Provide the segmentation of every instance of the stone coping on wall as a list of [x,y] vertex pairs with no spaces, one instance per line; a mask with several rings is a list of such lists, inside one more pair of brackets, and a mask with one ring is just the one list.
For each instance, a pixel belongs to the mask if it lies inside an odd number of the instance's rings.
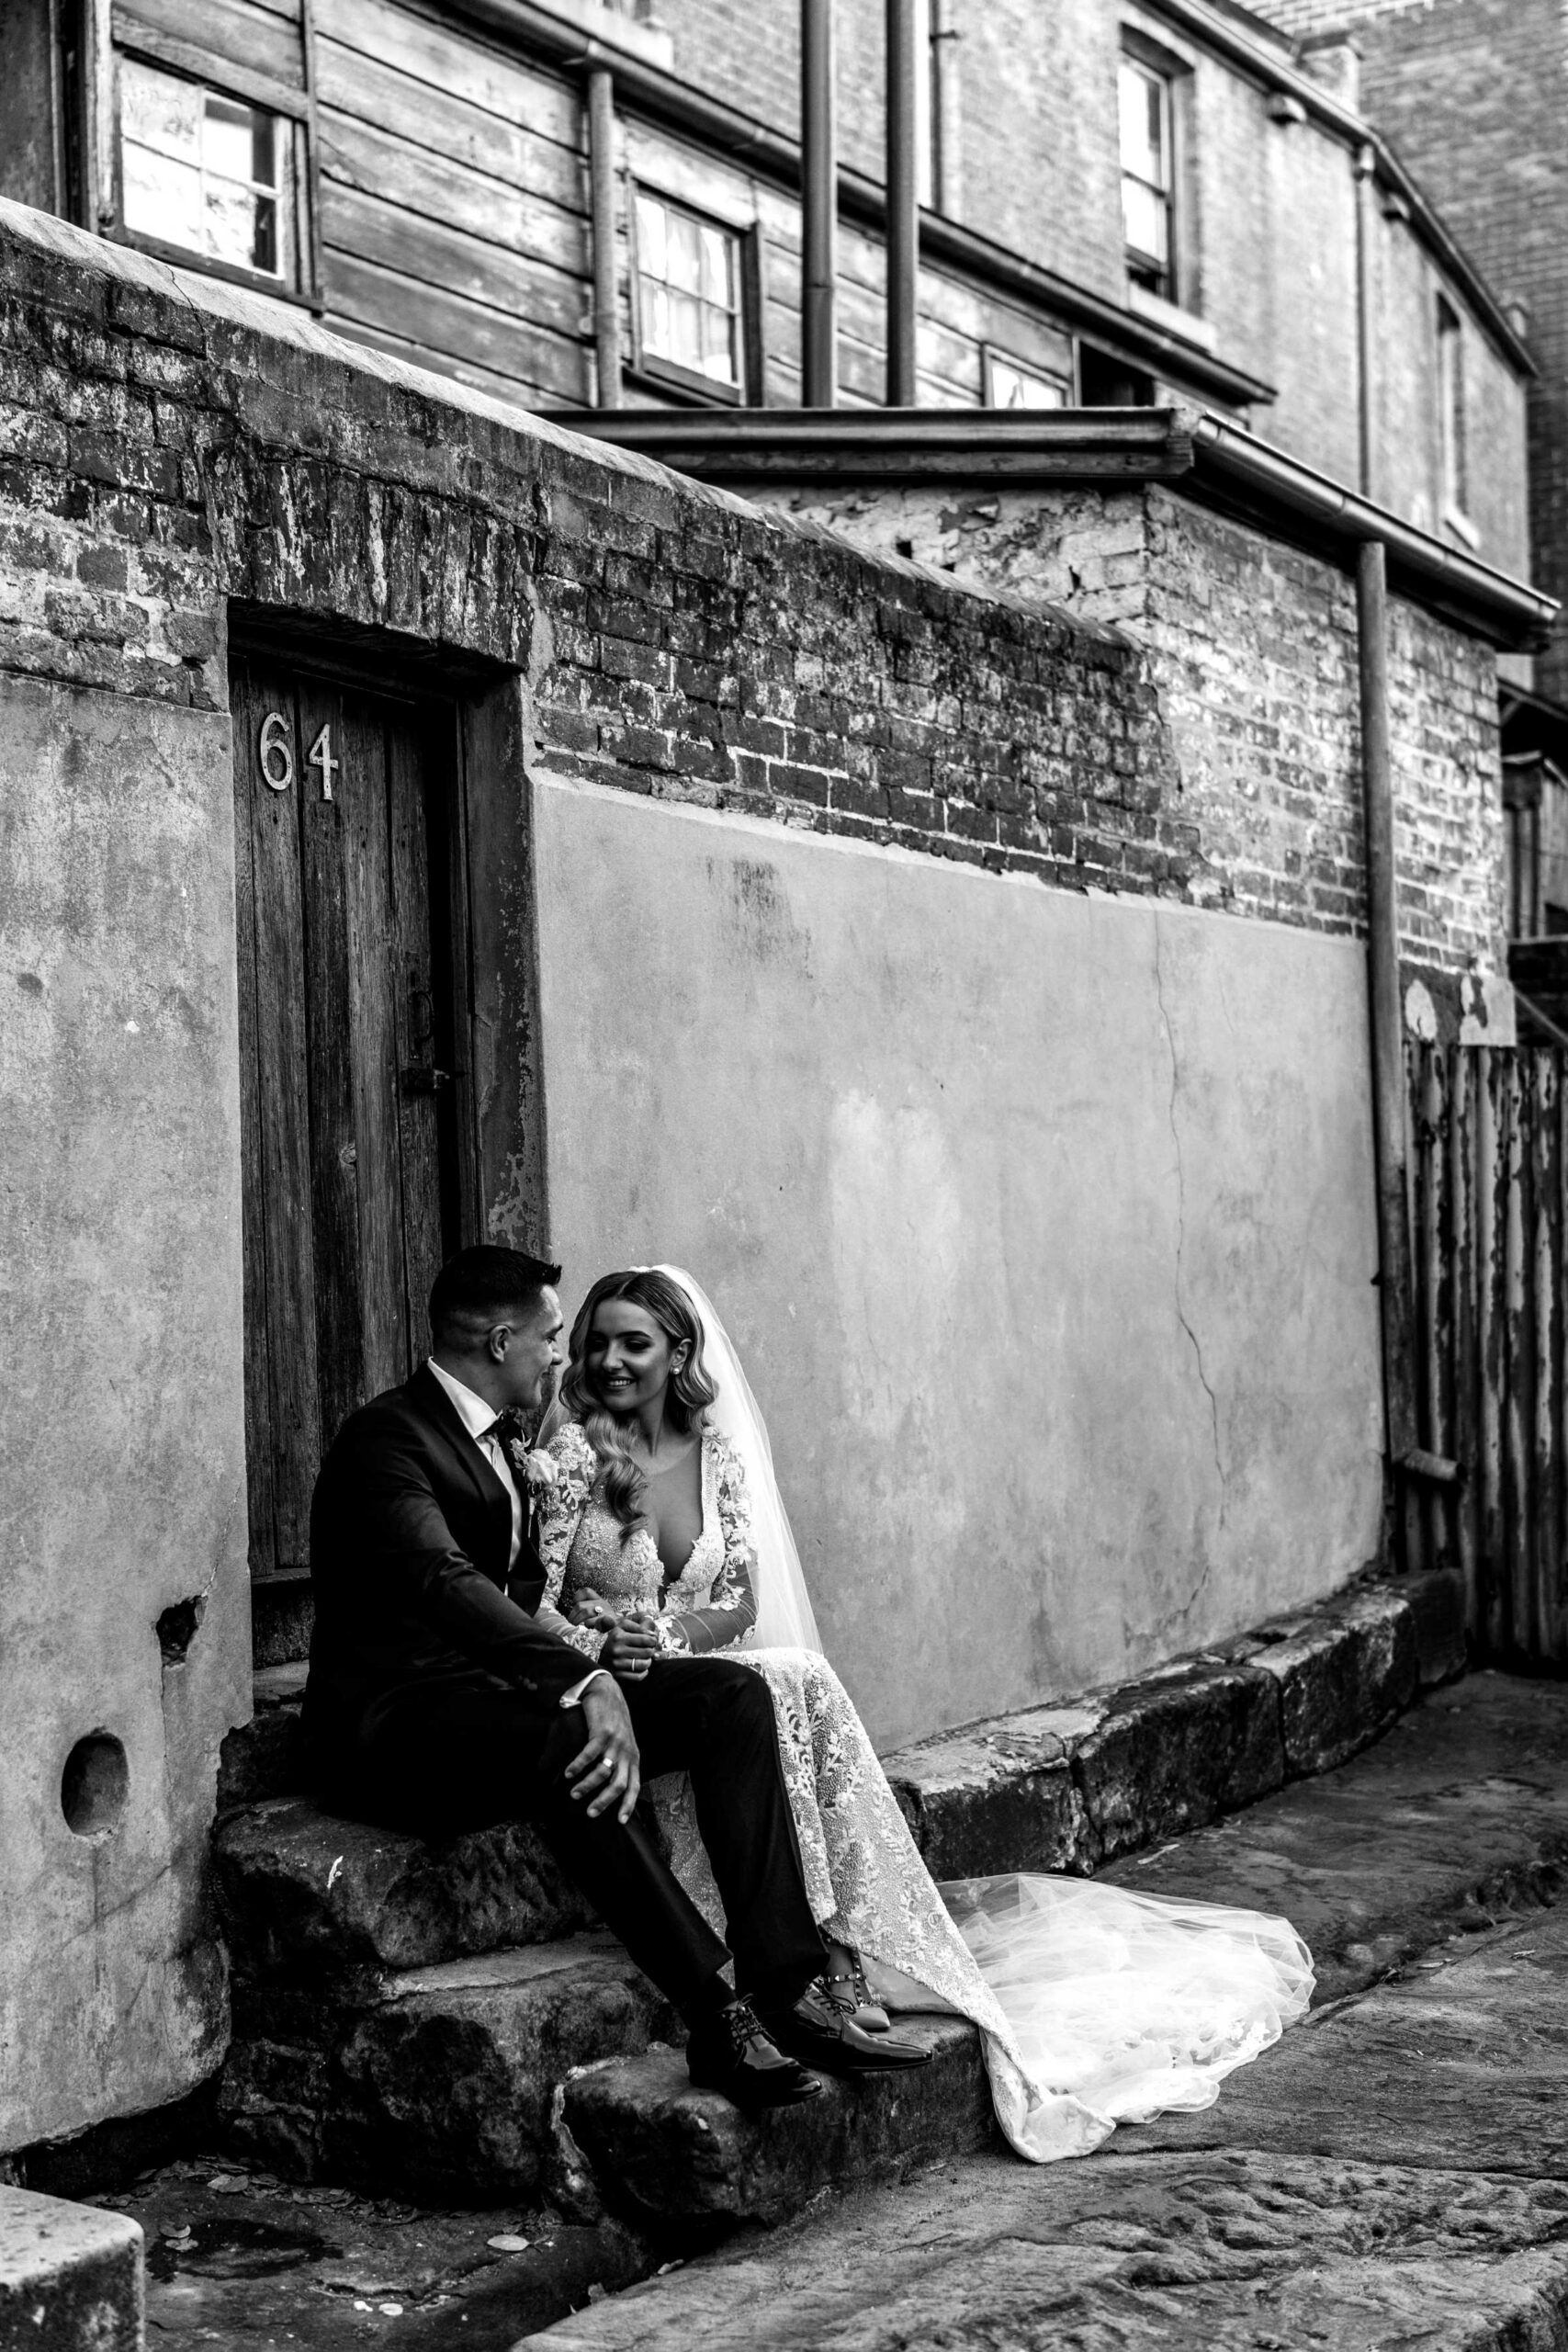
[[0,2184],[0,2346],[34,2347],[40,2352],[142,2352],[144,2300],[143,2234],[138,2223],[122,2215]]

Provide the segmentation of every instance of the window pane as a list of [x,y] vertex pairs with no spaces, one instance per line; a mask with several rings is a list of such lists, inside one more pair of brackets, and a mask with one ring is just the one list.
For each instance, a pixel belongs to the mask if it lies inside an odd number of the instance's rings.
[[200,161],[204,94],[198,85],[159,72],[130,58],[120,61],[121,130],[123,141],[195,164]]
[[1066,391],[1062,384],[993,354],[990,363],[990,396],[993,408],[1027,410],[1063,407],[1066,403]]
[[202,159],[209,173],[243,183],[250,181],[253,155],[252,108],[209,94],[206,99]]
[[1126,242],[1134,251],[1150,258],[1163,269],[1168,263],[1168,211],[1165,198],[1134,178],[1125,177],[1122,183],[1122,201]]
[[728,311],[709,306],[703,311],[704,329],[703,372],[714,379],[728,383],[739,382],[734,349],[734,321]]
[[201,175],[197,168],[126,140],[122,146],[122,175],[124,215],[128,229],[197,253],[203,249]]
[[701,290],[705,299],[728,310],[730,306],[730,254],[732,241],[721,231],[709,225],[701,228]]
[[640,268],[646,277],[661,281],[667,278],[665,223],[667,218],[663,206],[639,194],[637,204],[637,247]]
[[1160,187],[1168,186],[1168,160],[1166,130],[1166,85],[1158,76],[1125,58],[1121,66],[1120,96],[1121,158],[1124,169]]

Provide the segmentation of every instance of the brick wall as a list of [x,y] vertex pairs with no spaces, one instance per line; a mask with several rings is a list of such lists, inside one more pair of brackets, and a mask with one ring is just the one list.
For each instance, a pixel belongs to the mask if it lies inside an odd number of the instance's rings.
[[[856,500],[833,515],[873,550],[530,425],[478,393],[443,399],[388,360],[352,362],[314,329],[271,335],[265,308],[235,290],[210,289],[228,328],[199,315],[152,263],[103,277],[92,243],[58,230],[62,261],[12,238],[0,250],[12,296],[0,317],[0,664],[202,707],[222,705],[222,603],[227,594],[395,630],[498,662],[531,665],[547,764],[627,789],[881,841],[1055,883],[1156,893],[1330,931],[1354,925],[1359,885],[1353,740],[1354,655],[1346,581],[1332,569],[1159,491],[964,501]],[[1501,892],[1492,655],[1452,630],[1404,613],[1395,653],[1408,717],[1400,736],[1411,950],[1450,968],[1494,962]],[[964,586],[884,552],[897,539],[964,574]]]
[[[1135,491],[935,494],[912,491],[828,502],[800,492],[793,502],[872,545],[905,543],[926,561],[1122,628],[1146,650],[1179,777],[1179,802],[1199,844],[1187,895],[1234,913],[1334,933],[1360,933],[1364,889],[1354,583],[1340,569],[1156,485]],[[1490,974],[1502,968],[1502,823],[1495,656],[1487,647],[1395,598],[1391,660],[1403,941],[1408,961],[1434,972]]]

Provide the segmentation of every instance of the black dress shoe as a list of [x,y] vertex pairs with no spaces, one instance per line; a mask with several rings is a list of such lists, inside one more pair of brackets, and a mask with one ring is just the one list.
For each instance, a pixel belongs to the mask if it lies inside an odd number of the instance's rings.
[[929,2064],[931,2052],[919,2044],[891,2033],[869,2033],[854,2023],[852,2015],[834,2000],[829,1989],[819,1981],[812,1983],[791,2008],[766,2012],[762,2029],[779,2049],[819,2071],[840,2075],[853,2075],[909,2068]]
[[688,2072],[694,2086],[720,2091],[746,2111],[796,2105],[819,2095],[823,2085],[777,2047],[747,2003],[738,1999],[692,2030],[687,2045]]

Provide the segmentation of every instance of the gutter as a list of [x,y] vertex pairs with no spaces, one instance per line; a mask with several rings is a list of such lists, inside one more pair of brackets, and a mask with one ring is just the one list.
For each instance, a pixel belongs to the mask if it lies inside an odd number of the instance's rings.
[[[919,216],[921,259],[962,272],[983,285],[1047,309],[1119,359],[1236,408],[1268,403],[1276,398],[1275,386],[1185,342],[1181,337],[931,211]],[[564,69],[612,71],[617,99],[646,118],[687,135],[794,193],[801,188],[800,144],[758,119],[695,91],[672,74],[592,36],[528,0],[448,0],[445,12],[497,31]],[[837,175],[841,216],[886,234],[887,210],[883,184],[841,164]]]
[[762,485],[981,485],[1019,488],[1075,483],[1106,486],[1163,480],[1354,569],[1364,545],[1384,548],[1391,579],[1405,595],[1506,650],[1542,646],[1559,609],[1556,600],[1446,543],[1224,420],[1183,408],[1014,413],[980,411],[563,410],[546,412],[549,421],[573,432],[636,450],[684,473],[741,491]]

